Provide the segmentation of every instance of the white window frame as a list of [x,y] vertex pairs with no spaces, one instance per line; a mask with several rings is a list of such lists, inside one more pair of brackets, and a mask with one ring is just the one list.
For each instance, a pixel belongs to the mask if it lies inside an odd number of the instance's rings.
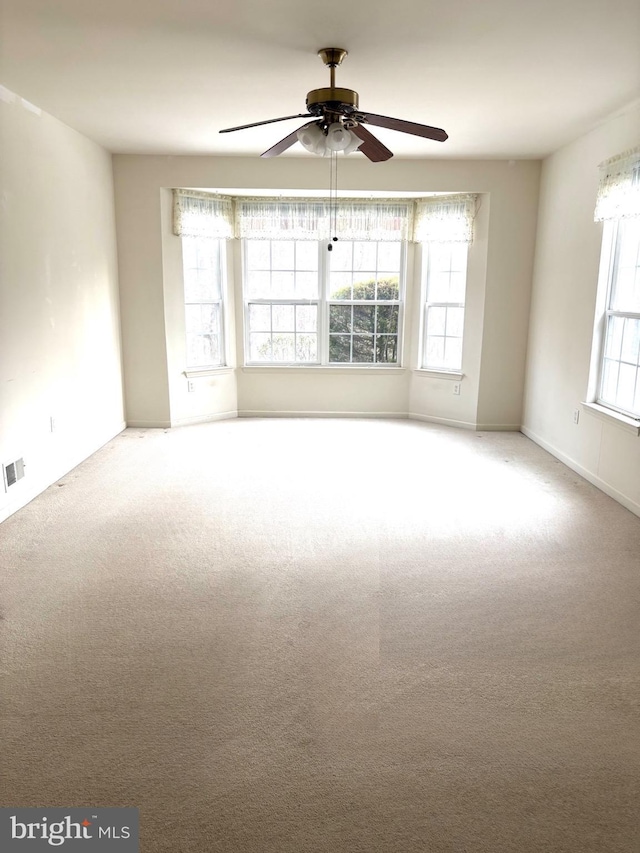
[[[327,368],[339,370],[354,369],[393,369],[402,367],[403,353],[403,334],[405,300],[407,248],[406,241],[400,241],[399,300],[336,300],[330,298],[330,259],[326,240],[312,241],[316,243],[318,252],[318,299],[297,299],[293,298],[273,299],[249,297],[246,284],[248,267],[247,258],[248,239],[242,239],[242,262],[243,314],[244,366],[251,368],[307,368]],[[393,362],[329,362],[330,343],[329,322],[331,305],[362,305],[369,306],[394,305],[398,307],[397,360]],[[317,305],[317,360],[313,362],[305,361],[252,361],[250,357],[250,341],[249,308],[251,304],[278,305]],[[344,242],[363,242],[357,240]]]
[[[227,269],[227,241],[223,238],[217,238],[190,236],[182,236],[182,246],[183,301],[185,313],[185,332],[184,336],[185,348],[184,362],[186,375],[228,367],[227,338],[227,290],[228,286]],[[215,240],[218,244],[219,273],[220,277],[220,299],[213,299],[193,301],[188,300],[185,287],[184,246],[184,240]],[[219,305],[219,351],[220,357],[219,362],[211,362],[195,365],[188,364],[188,335],[186,327],[186,313],[189,305]]]
[[[620,246],[619,233],[619,220],[608,220],[604,222],[597,306],[593,349],[595,356],[592,360],[592,392],[590,396],[597,406],[623,418],[640,424],[640,411],[626,410],[602,398],[602,388],[604,380],[604,368],[609,320],[613,317],[619,317],[640,320],[640,312],[614,310],[610,307],[616,276]],[[640,370],[636,378],[636,387],[640,380]]]
[[[459,244],[466,247],[464,271],[464,290],[465,298],[463,302],[429,301],[431,265],[431,251],[434,244],[426,241],[422,246],[421,295],[421,312],[419,350],[419,370],[456,375],[462,375],[464,360],[464,327],[466,316],[466,297],[468,282],[468,258],[469,244]],[[432,365],[427,361],[428,325],[428,315],[431,308],[461,308],[463,312],[463,329],[461,339],[461,352],[460,365],[456,367],[449,367],[442,365]],[[457,241],[449,241],[454,246]]]

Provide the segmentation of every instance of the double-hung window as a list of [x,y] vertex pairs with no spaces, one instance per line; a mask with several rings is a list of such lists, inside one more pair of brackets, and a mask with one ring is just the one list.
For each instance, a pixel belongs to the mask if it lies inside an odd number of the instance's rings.
[[462,354],[467,262],[467,242],[430,242],[423,244],[423,272],[422,291],[424,295],[423,308],[423,327],[421,362],[421,368],[443,371],[460,371],[462,367]]
[[418,365],[425,370],[460,373],[462,369],[462,358],[468,247],[473,239],[473,222],[476,214],[477,196],[467,194],[433,196],[416,204],[415,240],[422,244],[422,289],[421,348]]
[[335,244],[329,258],[328,324],[329,340],[328,363],[397,364],[399,359],[400,284],[402,264],[402,244],[398,242],[339,241]]
[[640,217],[636,216],[609,223],[605,226],[604,245],[610,246],[607,282],[607,294],[604,321],[604,339],[597,401],[626,415],[640,419]]
[[186,368],[202,368],[223,366],[225,362],[223,307],[224,284],[226,272],[225,261],[225,240],[198,236],[182,236],[186,339]]
[[300,240],[246,240],[245,245],[245,301],[247,340],[246,359],[248,363],[312,364],[318,362],[319,264],[318,244],[314,241]]
[[[599,187],[594,220],[604,222],[601,264],[599,301],[600,309],[596,319],[595,352],[596,358],[592,360],[592,388],[596,388],[594,396],[598,404],[640,421],[640,147],[602,163]],[[593,381],[597,361],[597,382]]]
[[327,241],[300,240],[246,239],[244,253],[245,321],[246,360],[247,364],[392,365],[400,362],[400,323],[403,287],[404,247],[402,242],[342,240],[333,243],[332,252],[327,252]]

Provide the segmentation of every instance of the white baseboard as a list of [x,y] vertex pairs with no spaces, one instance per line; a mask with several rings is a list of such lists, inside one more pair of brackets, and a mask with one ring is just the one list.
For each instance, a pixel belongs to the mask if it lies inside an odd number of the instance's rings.
[[526,427],[522,425],[521,430],[523,434],[588,481],[636,515],[640,517],[640,505],[589,470],[584,467]]
[[180,418],[171,421],[171,426],[175,427],[205,423],[229,419],[233,419],[238,417],[238,413],[235,409],[229,411],[192,417]]
[[245,418],[267,418],[271,417],[278,418],[350,418],[407,419],[407,414],[403,412],[374,412],[340,411],[284,410],[280,411],[266,410],[238,410],[238,417]]
[[521,424],[477,424],[475,427],[476,431],[508,431],[521,432]]
[[171,428],[171,421],[151,421],[131,420],[127,420],[126,426],[129,428]]
[[122,421],[113,425],[91,441],[85,444],[75,448],[73,455],[65,458],[58,466],[53,464],[45,476],[30,482],[27,477],[20,482],[21,490],[11,497],[9,503],[0,509],[0,524],[16,512],[21,509],[52,485],[59,480],[122,432],[128,425]]
[[412,420],[416,420],[439,425],[472,430],[478,429],[475,423],[426,415],[415,413],[409,413],[408,418]]

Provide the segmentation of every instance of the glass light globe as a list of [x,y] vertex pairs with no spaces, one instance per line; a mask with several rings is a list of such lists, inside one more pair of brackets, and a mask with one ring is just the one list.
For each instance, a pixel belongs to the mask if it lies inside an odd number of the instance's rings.
[[312,124],[311,126],[302,128],[297,132],[298,139],[305,149],[315,154],[323,154],[326,147],[324,135],[320,127],[316,124]]
[[329,126],[326,139],[328,148],[333,151],[342,151],[347,148],[351,141],[351,137],[349,132],[340,122],[335,122]]

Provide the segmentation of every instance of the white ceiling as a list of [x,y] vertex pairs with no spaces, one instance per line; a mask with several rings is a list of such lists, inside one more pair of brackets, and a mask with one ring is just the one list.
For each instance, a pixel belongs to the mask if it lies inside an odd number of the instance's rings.
[[[328,85],[328,72],[316,54],[321,47],[345,47],[350,53],[337,74],[337,85],[358,90],[362,110],[445,128],[450,138],[444,144],[373,127],[373,132],[400,157],[524,158],[544,156],[638,98],[640,91],[640,2],[634,0],[402,0],[228,0],[2,0],[1,84],[113,151],[172,154],[258,155],[304,122],[289,121],[230,134],[217,134],[221,128],[305,111],[306,92]],[[311,156],[297,144],[283,156]]]

